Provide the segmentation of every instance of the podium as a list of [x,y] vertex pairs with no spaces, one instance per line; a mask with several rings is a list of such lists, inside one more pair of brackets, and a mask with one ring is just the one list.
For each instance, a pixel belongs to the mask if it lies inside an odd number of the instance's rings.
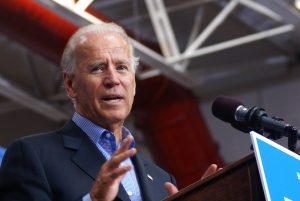
[[167,197],[164,201],[265,201],[264,194],[254,154],[251,154],[240,160],[227,166],[223,169],[212,175],[202,180],[192,184],[182,189],[176,194],[172,196]]

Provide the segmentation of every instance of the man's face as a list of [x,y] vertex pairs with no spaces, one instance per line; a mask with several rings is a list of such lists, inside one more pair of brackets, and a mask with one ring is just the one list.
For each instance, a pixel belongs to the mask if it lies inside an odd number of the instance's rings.
[[129,48],[127,43],[119,34],[110,32],[98,35],[90,33],[86,37],[79,41],[75,51],[76,63],[76,67],[73,79],[66,75],[64,75],[65,85],[69,96],[75,99],[75,110],[82,115],[94,122],[108,129],[116,125],[118,126],[123,125],[125,119],[128,115],[132,106],[134,98],[136,85],[134,72],[131,66],[131,60]]

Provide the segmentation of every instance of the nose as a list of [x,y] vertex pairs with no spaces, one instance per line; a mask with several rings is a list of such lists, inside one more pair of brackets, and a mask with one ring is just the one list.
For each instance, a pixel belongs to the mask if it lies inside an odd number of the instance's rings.
[[103,82],[105,87],[110,88],[114,87],[115,86],[120,84],[119,76],[118,75],[116,71],[112,68],[108,68],[105,75],[104,82]]

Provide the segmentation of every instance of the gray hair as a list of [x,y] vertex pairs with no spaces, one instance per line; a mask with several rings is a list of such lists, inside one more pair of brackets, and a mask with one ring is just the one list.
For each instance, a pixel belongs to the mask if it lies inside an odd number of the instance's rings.
[[61,65],[63,72],[69,74],[69,75],[73,75],[75,71],[75,67],[76,59],[74,53],[74,51],[80,40],[81,39],[86,38],[87,33],[104,34],[102,33],[112,32],[120,34],[125,40],[128,44],[131,58],[131,66],[134,72],[135,72],[139,62],[139,58],[138,58],[134,56],[133,47],[128,36],[125,31],[122,27],[114,23],[104,23],[106,22],[99,24],[92,24],[82,27],[75,32],[71,37],[67,43],[67,44],[63,52],[61,60]]

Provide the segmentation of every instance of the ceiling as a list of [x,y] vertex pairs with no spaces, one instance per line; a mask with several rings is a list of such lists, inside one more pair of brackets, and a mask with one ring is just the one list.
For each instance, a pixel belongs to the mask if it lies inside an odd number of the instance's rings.
[[[143,80],[158,75],[163,75],[189,89],[202,98],[230,90],[241,90],[256,85],[274,81],[280,77],[291,76],[298,72],[300,47],[300,14],[293,6],[293,1],[283,0],[233,0],[229,1],[221,0],[144,0],[99,0],[91,1],[87,9],[79,9],[78,14],[74,14],[72,1],[64,0],[70,5],[61,5],[51,0],[36,0],[35,2],[80,26],[99,20],[94,18],[90,18],[90,13],[103,15],[125,27],[131,35],[136,52],[142,62],[152,67],[137,70],[137,79]],[[0,125],[1,144],[5,145],[14,138],[27,133],[37,132],[61,126],[66,119],[72,114],[72,106],[65,94],[62,85],[61,72],[56,62],[48,60],[27,46],[18,42],[4,32],[0,33]]]
[[49,5],[49,0],[38,0],[44,5],[61,15],[63,15],[78,25],[81,26],[87,23],[98,23],[98,21],[84,16],[87,10],[101,14],[125,27],[134,39],[134,44],[137,54],[143,62],[152,67],[149,71],[142,70],[136,75],[140,79],[146,79],[161,73],[169,78],[190,89],[200,96],[205,96],[238,86],[245,86],[283,74],[298,64],[299,56],[300,13],[293,6],[293,0],[213,0],[124,0],[80,1],[90,3],[86,10],[83,8],[78,14],[84,17],[79,18],[74,12],[74,6],[53,4]]

